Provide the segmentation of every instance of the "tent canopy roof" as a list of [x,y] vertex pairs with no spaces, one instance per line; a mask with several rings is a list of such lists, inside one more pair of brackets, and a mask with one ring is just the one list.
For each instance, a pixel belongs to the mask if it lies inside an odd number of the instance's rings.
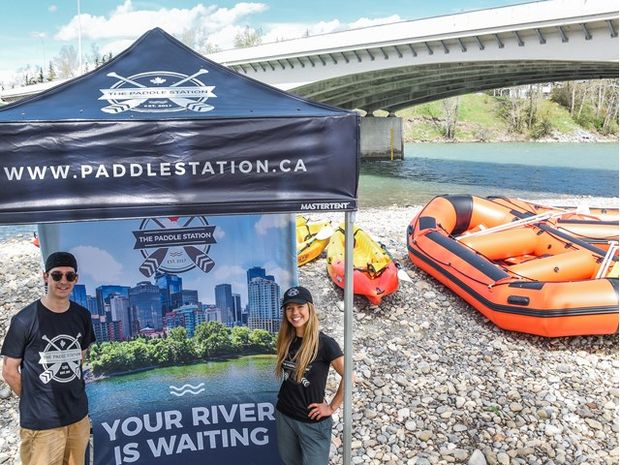
[[148,32],[127,50],[102,67],[31,98],[0,109],[0,224],[53,222],[111,218],[328,210],[355,211],[359,168],[359,116],[355,113],[310,102],[240,75],[202,57],[159,28]]
[[87,74],[66,82],[34,97],[13,104],[0,109],[0,122],[23,121],[104,120],[147,120],[188,119],[205,119],[261,117],[297,117],[341,115],[348,111],[311,102],[284,92],[234,72],[198,54],[158,27],[142,35],[133,45],[104,65]]

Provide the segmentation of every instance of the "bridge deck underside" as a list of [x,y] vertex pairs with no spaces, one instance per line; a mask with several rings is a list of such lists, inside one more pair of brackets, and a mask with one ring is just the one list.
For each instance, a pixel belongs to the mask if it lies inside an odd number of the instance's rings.
[[432,64],[402,67],[343,76],[292,89],[293,93],[315,101],[347,109],[362,109],[370,112],[380,109],[393,112],[406,107],[444,98],[497,88],[537,83],[589,79],[618,78],[618,63],[609,62],[532,61],[505,61]]

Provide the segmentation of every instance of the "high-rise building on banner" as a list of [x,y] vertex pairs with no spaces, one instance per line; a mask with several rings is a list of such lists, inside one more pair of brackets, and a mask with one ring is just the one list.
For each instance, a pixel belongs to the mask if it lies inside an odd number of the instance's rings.
[[160,290],[161,306],[162,316],[166,313],[174,309],[172,302],[172,295],[182,292],[182,278],[177,275],[166,273],[157,273],[155,277],[156,284]]
[[281,314],[280,303],[280,287],[275,281],[259,277],[254,277],[248,286],[248,307],[249,311],[248,318],[248,325],[250,329],[264,329],[271,332],[276,332],[279,330]]
[[172,311],[178,314],[182,314],[184,318],[184,326],[187,332],[187,337],[192,338],[194,335],[197,324],[196,319],[196,314],[199,310],[197,305],[184,305]]
[[199,303],[198,298],[198,290],[180,290],[182,291],[172,294],[171,299],[172,306],[171,311],[181,306],[191,304],[197,305]]
[[98,315],[97,304],[97,299],[91,295],[87,295],[87,307],[91,315]]
[[108,297],[110,302],[110,309],[111,319],[114,323],[120,320],[121,324],[120,328],[123,340],[130,339],[133,335],[131,330],[129,300],[128,298],[119,294],[112,294]]
[[206,322],[214,321],[222,323],[222,317],[220,309],[215,305],[207,304],[202,306],[205,316]]
[[254,278],[261,278],[276,282],[273,275],[266,275],[266,270],[261,267],[256,266],[247,270],[246,274],[247,276],[247,280],[248,286]]
[[109,340],[106,321],[105,317],[98,314],[91,314],[93,329],[95,336],[97,342],[105,342]]
[[161,308],[160,288],[147,281],[143,281],[136,284],[137,285],[129,290],[129,305],[131,310],[131,314],[135,316],[140,324],[136,325],[132,321],[132,329],[138,326],[140,330],[147,327],[160,331],[163,327],[163,320]]
[[221,311],[222,319],[222,323],[227,326],[234,326],[234,303],[232,295],[232,289],[230,284],[219,284],[215,286],[215,299],[217,308]]
[[242,325],[243,323],[242,318],[242,314],[241,299],[240,294],[232,294],[233,300],[233,309],[234,321],[235,325]]
[[75,284],[70,296],[70,300],[86,308],[88,308],[86,289],[85,285],[81,284]]
[[129,297],[129,286],[109,285],[103,285],[96,288],[97,309],[99,315],[105,315],[105,304],[109,303],[108,296],[114,293]]
[[108,341],[119,341],[123,340],[122,321],[108,321],[107,324],[108,337]]

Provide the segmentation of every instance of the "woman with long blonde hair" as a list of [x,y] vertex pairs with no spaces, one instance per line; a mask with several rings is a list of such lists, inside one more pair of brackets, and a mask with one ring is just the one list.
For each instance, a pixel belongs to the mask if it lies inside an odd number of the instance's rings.
[[[283,379],[276,407],[276,420],[278,447],[282,461],[287,465],[324,465],[328,464],[331,439],[332,420],[331,416],[342,404],[344,395],[343,390],[344,358],[343,353],[336,341],[319,330],[319,322],[310,291],[302,286],[289,288],[285,293],[282,304],[283,316],[277,342],[277,353],[276,374]],[[325,398],[325,389],[330,366],[334,368],[341,378],[337,391],[329,403]]]

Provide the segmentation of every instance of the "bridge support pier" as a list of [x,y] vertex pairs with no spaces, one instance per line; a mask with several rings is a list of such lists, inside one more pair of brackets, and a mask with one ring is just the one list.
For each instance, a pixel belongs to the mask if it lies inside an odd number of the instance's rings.
[[394,116],[382,117],[361,117],[360,133],[361,159],[381,160],[404,159],[403,141],[402,118]]

